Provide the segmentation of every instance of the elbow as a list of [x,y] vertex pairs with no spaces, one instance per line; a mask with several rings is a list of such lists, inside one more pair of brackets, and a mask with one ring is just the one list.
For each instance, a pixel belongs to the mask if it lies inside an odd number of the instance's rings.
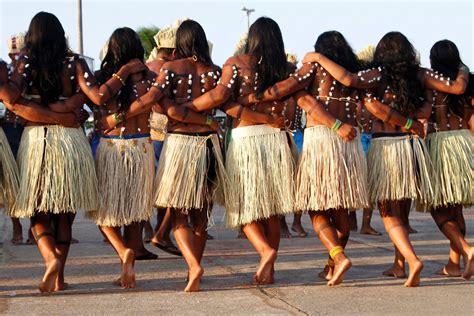
[[176,107],[173,106],[173,107],[168,108],[166,112],[167,116],[172,119],[177,121],[181,121],[184,116],[184,109],[183,109]]

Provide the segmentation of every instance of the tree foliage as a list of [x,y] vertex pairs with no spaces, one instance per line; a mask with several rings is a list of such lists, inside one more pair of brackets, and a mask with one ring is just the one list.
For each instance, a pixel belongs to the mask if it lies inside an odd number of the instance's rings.
[[156,45],[156,44],[153,37],[159,30],[159,28],[155,26],[152,26],[148,27],[141,27],[137,30],[137,34],[138,34],[140,38],[145,51],[145,60],[147,59],[153,49]]

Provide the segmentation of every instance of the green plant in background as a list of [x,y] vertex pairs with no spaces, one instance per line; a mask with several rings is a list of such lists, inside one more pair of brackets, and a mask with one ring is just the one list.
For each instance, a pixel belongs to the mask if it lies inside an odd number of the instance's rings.
[[153,49],[156,45],[156,44],[153,37],[159,30],[159,28],[155,26],[150,26],[152,27],[140,27],[137,31],[138,34],[140,38],[145,51],[145,60],[147,59]]

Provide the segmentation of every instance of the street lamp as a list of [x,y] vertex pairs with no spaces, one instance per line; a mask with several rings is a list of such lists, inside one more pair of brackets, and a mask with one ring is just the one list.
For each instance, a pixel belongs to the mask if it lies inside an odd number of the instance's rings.
[[251,9],[244,7],[243,6],[242,11],[245,11],[247,16],[248,26],[248,30],[250,26],[250,15],[253,11],[254,12],[256,11],[253,9]]

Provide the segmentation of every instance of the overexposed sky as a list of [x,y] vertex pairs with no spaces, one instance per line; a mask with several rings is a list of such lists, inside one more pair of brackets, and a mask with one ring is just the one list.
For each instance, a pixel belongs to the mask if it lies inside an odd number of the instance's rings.
[[[422,65],[429,66],[429,50],[434,43],[441,39],[449,39],[457,44],[462,58],[467,65],[474,69],[473,27],[474,7],[472,0],[450,1],[427,1],[423,0],[403,1],[337,1],[178,1],[140,0],[83,0],[83,28],[85,54],[96,59],[96,68],[99,64],[98,57],[100,49],[115,28],[125,26],[136,29],[142,26],[167,26],[177,19],[187,17],[194,19],[202,25],[209,39],[214,45],[212,57],[216,64],[222,64],[233,52],[236,44],[247,28],[247,17],[241,9],[245,6],[256,10],[251,16],[250,22],[261,16],[271,17],[279,23],[285,43],[286,50],[296,53],[301,60],[305,52],[313,50],[313,46],[319,34],[328,30],[337,30],[343,33],[356,52],[369,44],[376,44],[387,31],[400,31],[406,35],[421,54]],[[6,41],[8,36],[17,32],[26,31],[32,17],[39,11],[47,11],[56,15],[62,23],[70,40],[70,46],[75,51],[77,47],[77,33],[76,0],[52,0],[48,1],[30,0],[0,0],[0,58],[7,59]]]

